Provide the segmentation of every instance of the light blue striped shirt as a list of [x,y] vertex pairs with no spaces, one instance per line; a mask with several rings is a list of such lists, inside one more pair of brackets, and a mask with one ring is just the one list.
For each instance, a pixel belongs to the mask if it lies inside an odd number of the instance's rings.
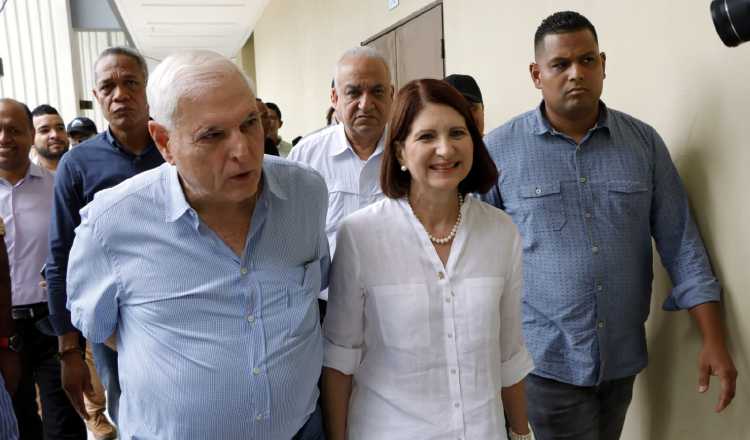
[[0,374],[0,439],[7,440],[18,440],[18,429],[11,398],[5,388],[5,385],[2,374]]
[[70,256],[67,283],[72,322],[88,339],[101,343],[117,329],[118,360],[122,392],[119,419],[122,439],[239,439],[272,440],[289,439],[301,428],[315,408],[318,393],[316,385],[322,364],[322,343],[316,297],[327,282],[329,255],[325,232],[327,192],[323,178],[306,166],[266,155],[263,165],[263,188],[254,212],[244,254],[239,258],[199,217],[186,201],[174,167],[166,164],[134,177],[113,188],[101,192],[83,211]]

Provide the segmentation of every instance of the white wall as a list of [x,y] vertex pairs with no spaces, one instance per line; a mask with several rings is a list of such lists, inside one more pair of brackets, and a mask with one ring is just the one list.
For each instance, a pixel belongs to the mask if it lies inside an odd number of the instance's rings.
[[[542,99],[529,80],[527,67],[533,56],[532,37],[541,19],[560,8],[577,10],[592,19],[600,35],[600,46],[608,55],[604,97],[607,104],[649,122],[661,133],[669,147],[690,194],[692,205],[716,272],[724,287],[724,311],[729,334],[729,346],[740,374],[736,400],[721,416],[712,412],[718,396],[718,382],[714,381],[707,396],[697,395],[697,358],[701,343],[699,334],[686,312],[666,313],[659,308],[669,288],[667,278],[658,263],[654,288],[653,310],[647,326],[651,365],[639,376],[623,439],[718,439],[747,440],[750,436],[750,388],[747,377],[750,371],[750,321],[743,315],[750,310],[750,272],[745,267],[750,258],[750,196],[750,144],[750,111],[750,43],[731,50],[722,46],[712,27],[708,0],[657,1],[585,0],[552,1],[444,0],[447,73],[468,73],[476,76],[485,96],[489,129],[537,104]],[[387,11],[385,0],[275,0],[270,3],[254,32],[255,66],[260,97],[278,103],[284,113],[283,137],[289,139],[321,127],[327,106],[333,66],[340,53],[432,2],[425,0],[402,0],[394,11]]]
[[70,12],[66,0],[32,0],[27,1],[8,1],[0,17],[0,56],[3,60],[5,74],[0,80],[0,96],[12,98],[25,103],[32,109],[41,104],[49,104],[57,108],[65,120],[74,117],[77,109],[71,52]]

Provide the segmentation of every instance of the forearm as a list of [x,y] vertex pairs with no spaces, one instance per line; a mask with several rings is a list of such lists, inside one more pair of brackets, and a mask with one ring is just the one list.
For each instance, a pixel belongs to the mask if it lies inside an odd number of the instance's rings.
[[725,344],[725,338],[723,324],[720,313],[720,307],[718,302],[709,302],[693,307],[688,311],[693,318],[700,330],[702,335],[704,344]]
[[58,351],[61,352],[68,350],[72,348],[78,348],[82,349],[80,342],[80,334],[75,331],[71,331],[73,332],[68,332],[58,337]]
[[525,434],[529,433],[527,412],[527,407],[524,382],[522,379],[521,381],[509,387],[503,387],[501,390],[501,397],[504,409],[507,416],[507,420],[512,430],[518,434]]
[[352,383],[352,376],[344,374],[334,369],[324,367],[322,373],[322,399],[324,419],[326,431],[326,438],[329,440],[345,440],[346,436],[346,431],[349,401],[351,393]]

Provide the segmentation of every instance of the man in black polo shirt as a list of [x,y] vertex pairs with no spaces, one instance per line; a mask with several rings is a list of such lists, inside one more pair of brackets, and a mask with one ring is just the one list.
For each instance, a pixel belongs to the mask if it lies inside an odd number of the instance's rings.
[[[109,124],[109,129],[84,142],[64,156],[58,168],[54,191],[54,202],[50,232],[50,252],[46,272],[49,293],[50,321],[53,330],[59,337],[59,350],[62,363],[62,383],[76,410],[85,418],[89,418],[83,403],[83,392],[90,388],[89,372],[81,354],[80,332],[71,325],[69,312],[66,308],[66,278],[68,255],[74,239],[74,230],[80,222],[79,210],[94,198],[95,194],[143,171],[154,168],[164,162],[149,135],[147,125],[149,118],[146,96],[147,66],[142,56],[131,48],[115,47],[104,50],[95,63],[95,86],[93,93]],[[119,387],[116,352],[103,344],[93,344],[92,349],[98,371],[109,396],[109,414],[116,422]]]

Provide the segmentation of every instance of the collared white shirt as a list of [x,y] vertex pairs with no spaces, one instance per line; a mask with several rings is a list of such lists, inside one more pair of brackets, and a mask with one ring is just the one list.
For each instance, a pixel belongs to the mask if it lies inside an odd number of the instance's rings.
[[331,255],[336,251],[336,235],[340,222],[350,214],[383,198],[379,180],[385,133],[381,137],[373,154],[366,161],[359,158],[347,138],[342,123],[318,131],[302,139],[290,152],[288,159],[306,163],[322,175],[328,188],[329,198],[326,222],[326,229]]
[[47,296],[44,290],[39,286],[41,269],[48,255],[48,236],[52,205],[54,177],[50,172],[34,163],[30,163],[26,175],[14,185],[0,177],[0,214],[4,221],[6,231],[5,238],[10,267],[12,294],[12,302],[14,306],[33,304],[47,301]]
[[443,265],[424,229],[405,200],[385,199],[348,217],[339,227],[338,244],[330,275],[329,300],[324,326],[325,346],[324,365],[354,376],[348,416],[348,438],[360,440],[379,439],[450,439],[481,440],[506,438],[500,390],[521,381],[534,367],[525,347],[521,331],[522,248],[519,235],[509,216],[477,199],[467,197],[462,208],[462,221],[455,236],[447,264]]

